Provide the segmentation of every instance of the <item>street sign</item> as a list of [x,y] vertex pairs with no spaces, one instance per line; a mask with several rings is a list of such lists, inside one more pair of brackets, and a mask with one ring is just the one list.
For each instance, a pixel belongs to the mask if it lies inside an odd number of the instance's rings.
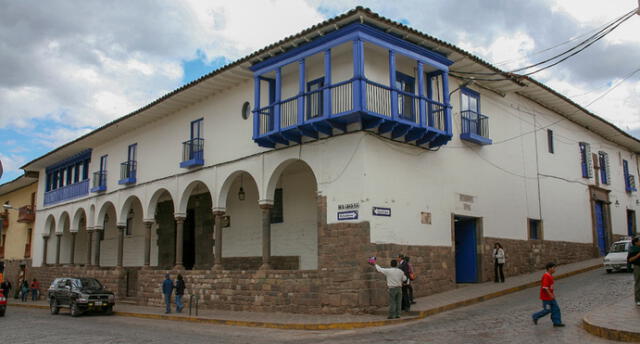
[[337,217],[338,221],[349,220],[357,220],[358,218],[358,211],[356,210],[352,210],[350,211],[345,211],[339,212],[337,213]]
[[390,217],[391,215],[391,208],[375,207],[373,207],[372,210],[372,214],[375,216],[385,216]]

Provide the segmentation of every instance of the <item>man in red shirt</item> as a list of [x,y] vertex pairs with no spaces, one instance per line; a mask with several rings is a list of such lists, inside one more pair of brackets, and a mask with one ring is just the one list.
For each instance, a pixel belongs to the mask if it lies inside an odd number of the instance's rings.
[[560,309],[556,300],[553,288],[554,280],[552,276],[556,269],[556,264],[552,262],[546,265],[546,272],[543,276],[541,281],[540,298],[542,300],[543,310],[533,314],[532,317],[534,324],[537,325],[538,320],[551,312],[551,318],[554,327],[562,327],[566,326],[562,322]]

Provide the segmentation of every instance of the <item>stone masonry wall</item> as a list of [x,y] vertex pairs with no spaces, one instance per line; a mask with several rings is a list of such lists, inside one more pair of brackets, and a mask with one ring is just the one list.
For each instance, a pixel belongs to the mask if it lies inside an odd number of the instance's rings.
[[499,242],[503,247],[505,252],[506,260],[504,267],[505,278],[512,276],[529,273],[544,269],[547,262],[554,262],[559,265],[572,263],[593,258],[598,257],[597,251],[592,244],[575,243],[556,241],[534,240],[516,240],[510,239],[485,237],[482,253],[482,281],[490,281],[494,279],[494,264],[492,256],[495,242]]
[[35,267],[31,268],[31,273],[29,278],[37,278],[40,283],[40,294],[46,297],[48,288],[55,278],[64,277],[90,277],[95,278],[101,282],[107,290],[113,291],[117,298],[123,297],[126,289],[124,273],[124,270],[113,267],[91,267],[69,266],[44,266],[42,267]]

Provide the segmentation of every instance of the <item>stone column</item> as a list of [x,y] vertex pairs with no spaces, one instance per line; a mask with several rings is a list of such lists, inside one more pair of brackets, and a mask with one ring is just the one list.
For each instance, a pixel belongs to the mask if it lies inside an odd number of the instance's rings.
[[93,233],[94,233],[93,229],[88,229],[87,227],[88,237],[88,244],[87,251],[86,266],[91,266],[92,264],[92,251]]
[[102,231],[106,230],[102,229],[96,228],[95,233],[95,238],[94,243],[95,247],[94,254],[95,258],[94,259],[94,266],[100,267],[101,244],[101,239]]
[[148,221],[144,223],[145,225],[145,229],[144,250],[144,267],[149,269],[150,263],[151,240],[151,229],[154,223],[155,222],[153,222]]
[[56,254],[55,263],[56,265],[60,265],[60,253],[61,241],[62,233],[56,233]]
[[71,232],[72,238],[70,253],[70,265],[74,265],[75,263],[75,254],[76,238],[77,232]]
[[223,219],[224,211],[214,211],[213,214],[215,219],[214,228],[214,246],[215,244],[214,261],[213,270],[223,270],[222,259],[222,239]]
[[271,252],[271,214],[272,204],[261,204],[260,207],[262,211],[262,265],[259,270],[268,270],[272,269],[270,264]]
[[43,236],[44,244],[43,251],[43,255],[42,264],[43,266],[47,265],[48,245],[48,242],[49,236]]
[[176,270],[184,270],[183,261],[183,251],[184,239],[183,241],[184,223],[185,217],[178,216],[175,217],[176,221],[176,251],[175,249],[176,255],[176,262],[174,268]]
[[123,254],[124,234],[126,227],[124,226],[118,226],[118,236],[117,257],[117,267],[123,267]]

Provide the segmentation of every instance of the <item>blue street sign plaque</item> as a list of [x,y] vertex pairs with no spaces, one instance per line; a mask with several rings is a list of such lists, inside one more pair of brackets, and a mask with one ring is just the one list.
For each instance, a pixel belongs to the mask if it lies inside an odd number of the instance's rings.
[[351,210],[349,211],[345,211],[339,212],[337,213],[337,217],[338,221],[349,220],[357,220],[358,218],[358,211],[356,210]]
[[391,215],[391,208],[375,207],[373,207],[372,210],[372,214],[375,216],[385,216],[390,217]]

